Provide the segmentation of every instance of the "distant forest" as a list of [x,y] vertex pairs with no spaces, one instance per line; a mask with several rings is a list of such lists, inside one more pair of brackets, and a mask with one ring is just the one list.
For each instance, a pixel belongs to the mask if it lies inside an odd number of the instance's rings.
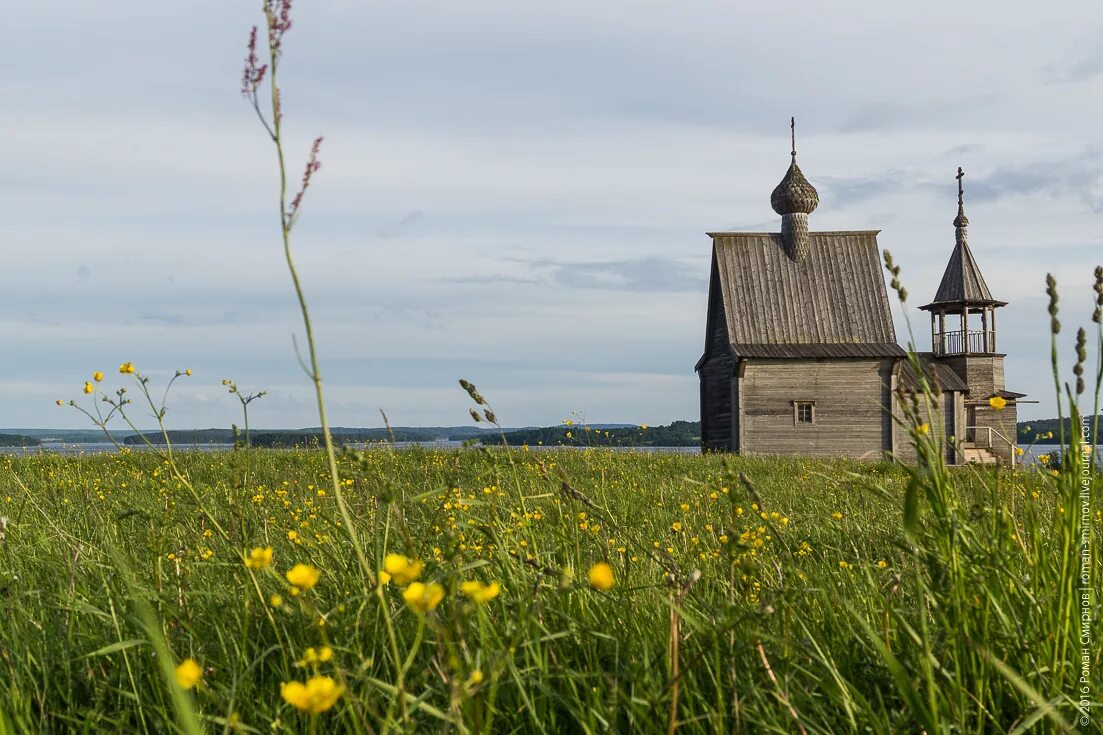
[[13,447],[36,446],[42,443],[38,439],[31,437],[16,435],[0,434],[0,447]]
[[560,445],[605,447],[616,446],[665,446],[676,447],[701,445],[700,422],[674,421],[669,426],[639,426],[619,428],[599,428],[577,424],[509,431],[497,436],[484,436],[479,440],[484,444],[500,444],[503,436],[510,446],[556,446]]
[[[473,441],[486,445],[502,444],[502,437],[511,446],[646,446],[688,447],[700,445],[700,423],[695,421],[675,421],[668,425],[642,426],[620,424],[560,425],[548,427],[506,428],[499,431],[478,426],[442,427],[393,427],[393,439],[398,442]],[[321,433],[318,427],[292,430],[256,430],[250,434],[251,444],[260,447],[300,447],[321,445]],[[0,447],[29,447],[42,445],[42,440],[68,442],[103,441],[102,435],[91,432],[36,430],[27,430],[40,436],[0,433]],[[1046,445],[1059,443],[1058,419],[1040,419],[1019,422],[1017,426],[1017,443]],[[234,442],[233,430],[212,428],[168,431],[171,442],[182,447],[207,444],[227,445]],[[332,431],[337,444],[354,444],[388,441],[391,436],[385,428],[337,428]],[[132,446],[145,444],[141,435],[133,434],[121,439],[124,444]],[[143,436],[152,444],[164,444],[164,439],[159,432],[149,432]],[[1067,418],[1064,423],[1066,437],[1071,434],[1071,423]],[[1103,413],[1098,420],[1103,426]]]
[[[332,434],[337,444],[352,444],[373,441],[388,441],[393,434],[394,441],[405,442],[461,441],[487,433],[485,430],[474,427],[395,427],[389,432],[384,428],[357,429],[353,428],[333,428]],[[321,429],[303,429],[299,430],[262,430],[250,432],[250,444],[260,447],[287,447],[320,445],[322,441]],[[196,430],[174,430],[167,432],[170,442],[183,446],[206,444],[232,444],[236,439],[231,429],[200,429]],[[164,438],[160,432],[149,432],[142,435],[131,435],[122,440],[128,445],[159,444],[164,444]],[[245,437],[241,433],[238,438],[243,441]]]
[[[1017,423],[1017,443],[1022,444],[1057,444],[1060,440],[1059,423],[1057,418],[1021,422]],[[1093,424],[1092,417],[1087,415],[1086,419],[1088,427],[1088,441],[1092,444],[1098,444],[1091,435]],[[1071,436],[1072,431],[1071,419],[1064,419],[1065,437]],[[1103,429],[1103,413],[1097,417],[1101,429]],[[1080,433],[1079,428],[1076,433]]]

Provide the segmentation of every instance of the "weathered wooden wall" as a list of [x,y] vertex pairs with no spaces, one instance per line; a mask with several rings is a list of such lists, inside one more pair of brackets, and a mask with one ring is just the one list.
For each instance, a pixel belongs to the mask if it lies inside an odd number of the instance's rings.
[[986,399],[995,392],[1005,388],[1004,375],[1004,358],[1000,355],[987,355],[983,356],[967,355],[942,357],[939,361],[948,365],[960,376],[965,380],[969,387],[968,399],[977,401]]
[[730,349],[728,331],[717,272],[714,264],[711,280],[707,324],[705,359],[698,370],[701,400],[702,449],[706,451],[732,451],[737,449],[733,432],[733,405],[732,382],[734,363]]
[[[940,433],[946,449],[945,461],[949,464],[955,464],[961,461],[958,453],[950,439],[956,436],[964,437],[964,403],[962,394],[958,392],[945,392],[936,397],[933,408],[927,405],[924,399],[920,395],[920,411],[933,434]],[[917,461],[917,456],[908,427],[894,422],[894,456],[902,462],[913,463]],[[893,398],[893,414],[902,418],[903,413],[894,395]]]
[[[989,449],[1003,462],[1009,464],[1013,461],[1013,448],[1009,442],[1015,442],[1017,437],[1017,409],[1015,405],[1009,402],[1005,408],[998,411],[985,402],[976,407],[975,425],[979,427],[990,427],[1002,434],[1002,438],[997,435],[992,435],[992,443]],[[978,429],[974,432],[977,446],[987,446],[988,438],[988,433],[982,429]]]
[[[969,385],[969,392],[965,399],[967,403],[975,406],[975,417],[973,425],[980,427],[991,427],[1003,436],[993,436],[990,448],[1004,463],[1011,463],[1013,455],[1012,443],[1016,441],[1017,410],[1015,405],[1010,403],[1003,409],[998,411],[990,407],[986,400],[993,394],[1005,389],[1004,355],[965,355],[944,357],[942,361],[953,368]],[[975,434],[977,446],[987,446],[988,439],[987,432],[978,429]]]
[[[789,454],[876,459],[891,448],[892,431],[890,414],[882,407],[889,405],[893,359],[844,359],[766,360],[747,360],[743,383],[742,402],[744,453]],[[811,426],[794,423],[793,401],[815,401],[815,423]]]

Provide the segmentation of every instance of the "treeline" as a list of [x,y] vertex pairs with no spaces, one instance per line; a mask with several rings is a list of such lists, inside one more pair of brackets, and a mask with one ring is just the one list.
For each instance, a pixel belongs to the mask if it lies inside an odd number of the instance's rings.
[[575,424],[507,431],[500,435],[480,437],[482,444],[500,444],[503,437],[510,446],[560,446],[630,447],[637,446],[699,446],[701,441],[700,422],[675,421],[668,425],[656,426],[643,425],[624,428],[598,428]]
[[[393,437],[394,441],[407,442],[462,441],[486,433],[478,428],[450,427],[396,427],[389,431],[385,428],[353,429],[335,428],[331,432],[336,444],[351,444],[375,441],[388,441]],[[323,442],[321,429],[250,431],[249,441],[253,446],[272,447],[320,446]],[[236,437],[231,429],[202,429],[198,430],[171,430],[166,433],[171,444],[183,446],[216,444],[227,445],[239,441],[244,442],[244,433],[240,431]],[[144,434],[128,436],[122,441],[128,445],[143,445],[147,442],[156,445],[163,445],[166,438],[159,432],[148,432]]]
[[[1060,422],[1055,418],[1021,422],[1017,423],[1017,443],[1022,444],[1056,444],[1060,442]],[[1092,416],[1086,417],[1088,443],[1097,444],[1092,434],[1093,424]],[[1071,420],[1067,418],[1063,420],[1064,432],[1065,437],[1074,435]],[[1100,426],[1103,430],[1103,413],[1097,417]],[[1080,435],[1081,431],[1077,426],[1075,433],[1076,437]]]
[[16,435],[0,434],[0,447],[14,447],[37,446],[41,444],[41,440],[31,437]]

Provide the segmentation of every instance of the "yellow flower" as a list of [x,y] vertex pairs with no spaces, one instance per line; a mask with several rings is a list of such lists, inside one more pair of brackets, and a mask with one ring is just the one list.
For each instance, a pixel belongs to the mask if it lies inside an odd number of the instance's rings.
[[1024,448],[1019,447],[1015,447],[1015,452],[1016,456],[1022,456],[1025,452]]
[[592,588],[603,591],[611,589],[615,583],[614,573],[612,567],[607,563],[603,562],[599,562],[590,567],[588,574],[588,582]]
[[928,423],[923,423],[917,426],[917,432],[922,435],[927,435],[930,431],[930,427]]
[[483,673],[479,670],[473,670],[465,683],[468,688],[479,685],[484,679]]
[[293,681],[281,684],[281,696],[289,704],[302,711],[314,714],[319,714],[332,708],[343,693],[343,689],[335,680],[328,676],[315,676],[304,682]]
[[122,374],[131,374],[135,372],[135,365],[131,362],[123,362],[119,367],[119,372]]
[[272,594],[269,600],[270,605],[275,608],[280,608],[283,604],[283,597],[277,594]]
[[186,376],[192,376],[193,372],[191,369],[186,369],[184,372]]
[[271,564],[273,556],[273,549],[270,547],[254,547],[244,559],[244,563],[247,568],[258,570],[263,569]]
[[59,399],[56,401],[56,405],[61,406],[63,405],[63,400]]
[[202,670],[198,663],[192,658],[186,658],[176,667],[175,672],[177,683],[184,689],[190,689],[196,685],[202,677]]
[[287,581],[297,589],[308,590],[315,586],[320,576],[320,572],[315,567],[300,563],[293,566],[286,574]]
[[988,401],[991,407],[997,410],[1001,410],[1007,405],[1007,401],[1003,398],[997,395],[992,397]]
[[101,382],[104,378],[104,373],[101,371],[95,371],[93,374],[93,379],[96,383]]
[[333,652],[331,647],[327,645],[317,649],[313,647],[309,647],[304,650],[303,658],[299,662],[300,666],[310,665],[327,662],[331,660],[333,656]]
[[392,578],[390,574],[383,570],[380,570],[378,574],[378,580],[380,587],[387,585],[391,580]]
[[841,520],[843,516],[842,515],[841,513],[837,512],[833,512],[831,517],[835,520]]
[[86,381],[83,387],[83,392],[86,394],[90,394],[94,392],[94,387],[93,383]]
[[879,560],[877,563],[877,567],[880,569],[884,569],[887,568],[888,564],[885,560]]
[[299,535],[296,531],[292,530],[288,532],[287,536],[289,540],[293,541],[297,540]]
[[485,585],[476,580],[462,582],[459,590],[477,604],[483,604],[497,597],[500,591],[500,583],[495,581]]
[[429,583],[413,582],[403,591],[403,597],[409,607],[423,613],[435,609],[444,598],[444,589],[439,583]]
[[677,532],[681,532],[683,530],[683,526],[681,522],[674,522],[671,527],[673,531]]
[[840,560],[839,563],[839,568],[845,570],[851,568],[851,566],[848,562],[844,560]]
[[384,571],[388,573],[396,584],[404,586],[414,582],[420,575],[423,569],[423,565],[420,561],[411,559],[403,555],[391,553],[384,556]]

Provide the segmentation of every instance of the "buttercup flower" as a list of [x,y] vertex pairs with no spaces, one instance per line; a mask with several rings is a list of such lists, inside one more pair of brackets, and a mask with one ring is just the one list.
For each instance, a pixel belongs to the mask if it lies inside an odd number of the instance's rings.
[[333,658],[333,652],[331,646],[323,646],[317,650],[313,647],[309,647],[304,650],[303,656],[300,662],[302,666],[328,662]]
[[251,550],[244,560],[244,563],[247,568],[258,570],[262,569],[270,565],[273,557],[273,549],[270,547],[256,547]]
[[104,373],[101,371],[95,371],[93,374],[93,379],[96,383],[101,382],[104,378]]
[[403,597],[409,607],[419,612],[424,613],[434,609],[438,606],[444,596],[444,589],[439,583],[429,583],[413,582],[403,591]]
[[497,597],[500,591],[500,583],[495,581],[485,585],[476,580],[462,582],[460,586],[460,591],[478,605],[484,604]]
[[202,670],[198,663],[192,658],[187,658],[176,667],[175,672],[177,683],[184,689],[190,689],[196,685],[200,680],[202,676]]
[[991,407],[997,410],[1001,410],[1007,405],[1007,401],[1003,398],[999,396],[993,396],[988,401]]
[[135,365],[131,362],[123,362],[119,367],[119,372],[122,374],[131,374],[135,372]]
[[414,582],[420,575],[423,569],[423,565],[420,561],[411,559],[401,554],[387,554],[384,558],[383,568],[395,583],[403,586]]
[[90,394],[94,392],[94,387],[93,383],[86,381],[83,387],[83,392],[86,394]]
[[286,702],[302,711],[314,714],[319,714],[332,708],[343,693],[343,689],[335,680],[328,676],[315,676],[304,682],[293,681],[281,684],[281,695]]
[[605,591],[610,589],[615,585],[615,579],[613,569],[608,563],[603,562],[599,562],[590,567],[588,574],[588,581],[591,587],[597,590]]
[[293,566],[286,574],[287,581],[296,588],[304,590],[308,590],[315,586],[320,576],[320,571],[313,567],[305,564],[300,563]]

